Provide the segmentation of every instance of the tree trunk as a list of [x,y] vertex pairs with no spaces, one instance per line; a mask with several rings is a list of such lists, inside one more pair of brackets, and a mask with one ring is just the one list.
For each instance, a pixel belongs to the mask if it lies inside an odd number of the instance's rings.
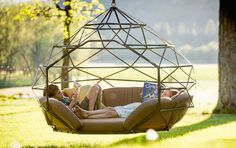
[[[28,68],[27,74],[31,74],[30,75],[32,82],[34,80],[33,77],[32,71],[30,69],[30,64],[27,59],[24,53],[21,52],[20,54],[22,58],[25,62],[26,66],[27,64],[27,70]],[[22,51],[23,51],[23,50],[22,49]]]
[[[66,2],[69,2],[69,5],[66,5],[65,8],[66,17],[64,25],[64,45],[68,45],[70,42],[70,25],[72,17],[70,2],[71,4],[71,0],[66,0]],[[66,88],[70,87],[69,86],[69,81],[68,83],[69,77],[68,69],[69,63],[69,56],[67,56],[63,58],[63,62],[62,65],[63,67],[61,71],[61,81],[62,81],[61,85],[61,89]],[[69,49],[65,48],[63,50],[63,55],[67,54],[68,50]]]
[[218,103],[214,111],[215,112],[235,112],[236,110],[236,9],[234,8],[235,4],[234,1],[226,0],[220,0],[220,7],[219,28],[219,62],[219,94]]
[[33,59],[34,65],[34,74],[33,72],[34,76],[36,76],[40,63],[40,56],[41,58],[40,53],[40,45],[37,40],[34,45],[34,50],[32,54],[34,55],[32,55],[34,60]]

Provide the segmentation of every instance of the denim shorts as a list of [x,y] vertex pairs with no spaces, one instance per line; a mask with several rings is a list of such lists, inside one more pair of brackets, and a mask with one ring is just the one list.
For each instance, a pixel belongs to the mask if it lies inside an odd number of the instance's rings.
[[132,111],[133,112],[141,103],[142,102],[136,102],[123,106],[118,106],[114,107],[115,110],[119,116],[119,117],[124,118],[128,117]]
[[81,103],[76,104],[80,107],[85,110],[89,110],[89,100],[85,95],[85,97],[81,102]]

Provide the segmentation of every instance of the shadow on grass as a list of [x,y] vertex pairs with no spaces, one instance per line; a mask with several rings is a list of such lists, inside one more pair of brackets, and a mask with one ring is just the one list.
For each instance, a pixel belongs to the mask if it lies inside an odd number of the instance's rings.
[[[159,141],[164,140],[170,138],[174,138],[180,136],[182,136],[191,132],[211,127],[219,126],[236,120],[236,116],[233,114],[212,114],[210,117],[205,120],[201,122],[185,126],[173,128],[168,132],[159,132]],[[130,139],[124,139],[115,143],[114,143],[109,146],[116,146],[122,144],[132,144],[136,143],[146,145],[144,144],[148,144],[148,142],[145,137],[145,133],[141,135]]]
[[[233,121],[236,121],[236,116],[233,114],[212,114],[210,117],[205,120],[198,123],[193,124],[185,126],[173,128],[168,132],[163,132],[165,131],[159,132],[159,137],[158,141],[164,140],[169,138],[173,138],[187,134],[198,130],[205,129],[211,127],[219,126]],[[60,147],[70,147],[74,148],[81,147],[107,147],[118,146],[123,144],[127,145],[132,144],[137,144],[145,146],[145,145],[149,144],[149,141],[146,140],[145,135],[146,134],[141,134],[133,138],[130,138],[124,139],[109,145],[97,144],[93,145],[87,144],[80,145],[79,143],[75,145],[59,146],[54,145],[40,146],[36,146],[39,147],[55,148]],[[27,148],[36,147],[34,146],[26,146],[28,145],[22,147]]]

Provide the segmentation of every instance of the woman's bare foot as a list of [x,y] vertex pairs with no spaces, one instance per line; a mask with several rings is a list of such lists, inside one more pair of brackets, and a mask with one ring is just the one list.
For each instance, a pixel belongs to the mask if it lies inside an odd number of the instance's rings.
[[76,111],[75,110],[75,115],[80,119],[84,119],[84,117],[83,117]]
[[76,106],[76,112],[81,116],[83,116],[81,117],[85,119],[88,118],[88,113],[82,109],[78,106]]

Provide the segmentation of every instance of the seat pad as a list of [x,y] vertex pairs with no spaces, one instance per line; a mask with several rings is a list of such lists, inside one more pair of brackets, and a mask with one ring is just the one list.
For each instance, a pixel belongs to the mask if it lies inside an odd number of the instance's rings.
[[80,128],[80,133],[89,133],[93,134],[100,133],[127,133],[127,132],[123,127],[123,123],[124,125],[125,118],[106,118],[102,119],[81,119],[81,121],[83,125],[81,129]]

